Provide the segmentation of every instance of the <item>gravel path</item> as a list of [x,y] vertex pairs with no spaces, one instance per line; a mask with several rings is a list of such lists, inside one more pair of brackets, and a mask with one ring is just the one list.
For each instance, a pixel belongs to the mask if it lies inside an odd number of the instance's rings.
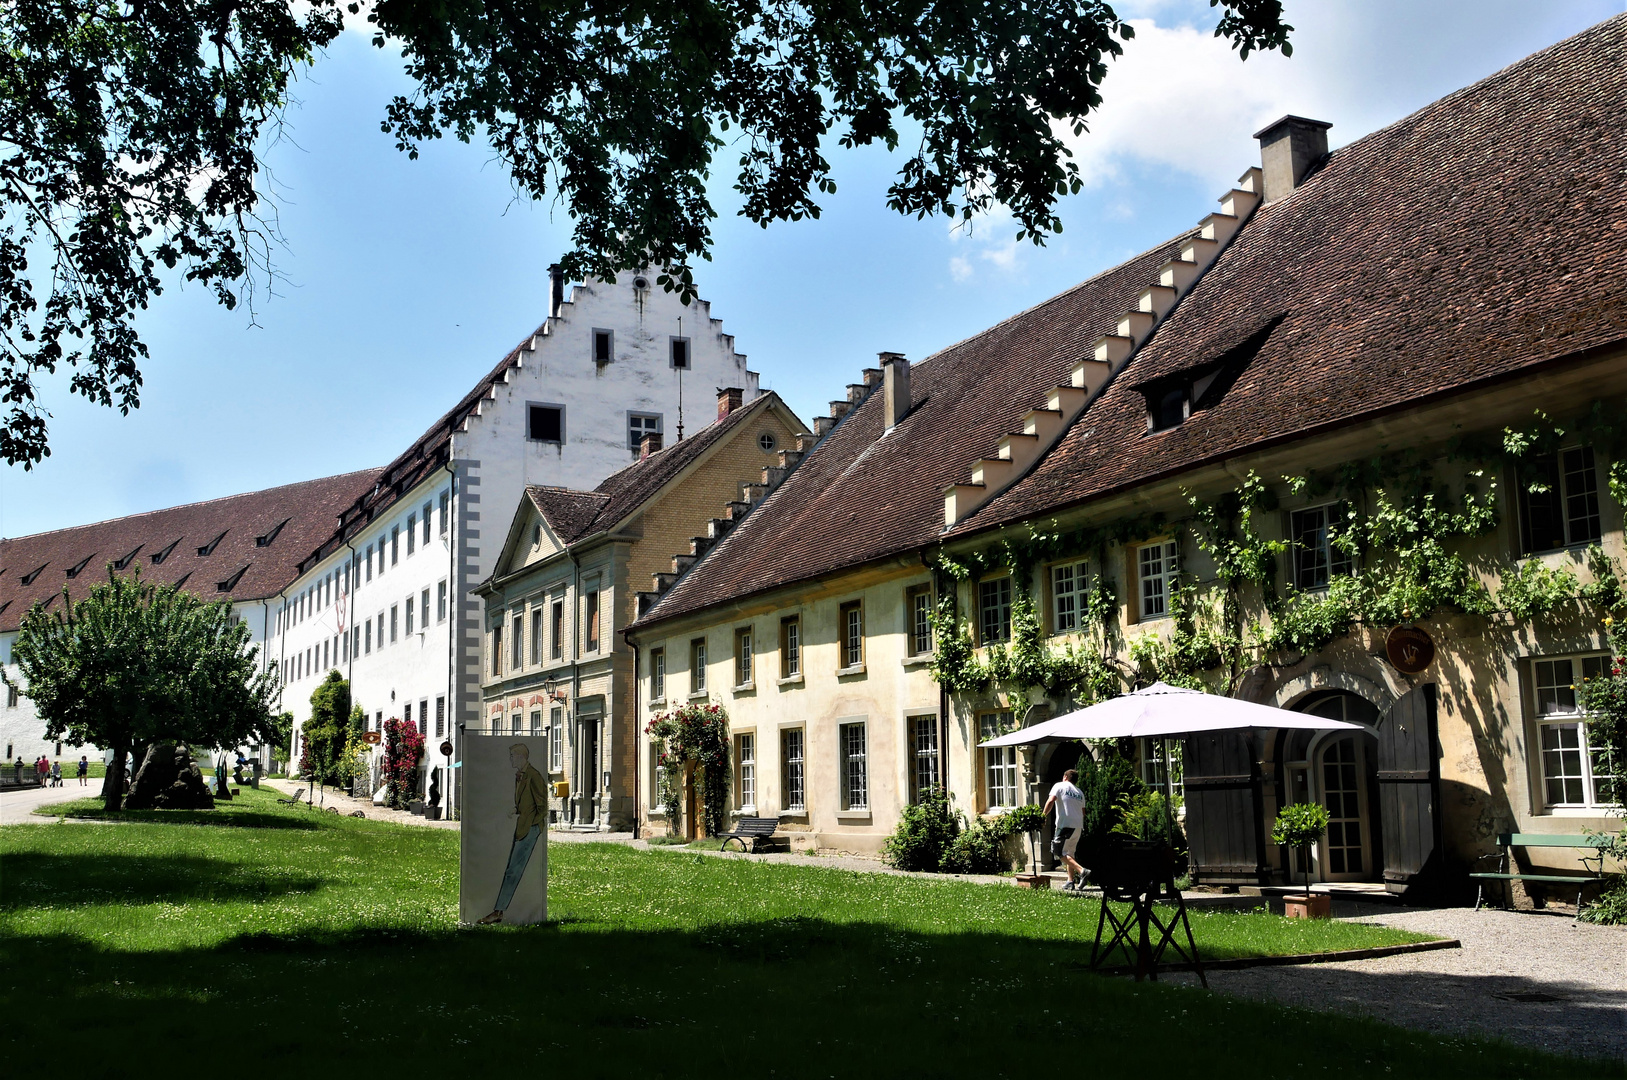
[[[1579,924],[1564,916],[1500,910],[1399,908],[1353,920],[1459,939],[1464,947],[1343,963],[1221,971],[1209,975],[1210,986],[1217,991],[1327,1011],[1361,1013],[1389,1023],[1445,1035],[1499,1037],[1544,1050],[1627,1060],[1627,928]],[[1196,982],[1182,974],[1176,981]]]

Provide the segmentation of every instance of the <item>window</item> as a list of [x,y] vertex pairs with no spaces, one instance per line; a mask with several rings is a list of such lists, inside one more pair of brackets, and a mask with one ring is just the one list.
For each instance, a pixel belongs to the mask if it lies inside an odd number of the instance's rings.
[[523,734],[523,714],[516,712],[511,715],[510,735],[519,736]]
[[429,615],[430,609],[430,591],[426,588],[420,594],[419,600],[420,600],[419,608],[421,621],[420,624],[421,629],[427,629],[430,619]]
[[1164,793],[1167,782],[1171,794],[1177,799],[1184,795],[1181,739],[1175,738],[1141,738],[1140,742],[1142,779],[1149,789],[1158,793]]
[[978,587],[980,643],[985,644],[1009,640],[1011,633],[1012,582],[1009,575],[980,583]]
[[1608,675],[1610,659],[1607,655],[1590,656],[1534,661],[1534,680],[1544,804],[1548,807],[1602,807],[1621,804],[1615,785],[1616,768],[1605,747],[1591,743],[1588,724],[1577,699],[1576,684],[1583,680]]
[[797,615],[781,619],[780,632],[781,678],[790,678],[800,674],[800,619]]
[[756,809],[755,736],[751,733],[743,733],[736,736],[735,743],[736,771],[736,808],[743,811]]
[[800,727],[781,731],[782,782],[784,810],[790,812],[802,812],[806,810],[804,732]]
[[399,526],[391,526],[390,564],[393,566],[398,565],[400,553],[400,530]]
[[416,544],[417,526],[417,515],[414,513],[408,515],[406,529],[407,553],[409,556],[414,553]]
[[519,671],[522,667],[523,631],[523,616],[517,613],[512,619],[510,671]]
[[932,598],[930,585],[921,585],[909,589],[906,594],[906,611],[909,655],[916,656],[931,654],[934,648],[932,628]]
[[562,659],[564,651],[564,637],[565,633],[564,618],[564,599],[560,597],[553,600],[551,606],[551,657],[556,660]]
[[666,687],[666,661],[664,649],[651,649],[650,654],[650,697],[652,701],[659,701],[665,699]]
[[1054,566],[1051,573],[1052,587],[1052,634],[1075,632],[1082,630],[1083,609],[1087,599],[1087,589],[1086,562],[1076,562]]
[[530,405],[528,411],[528,436],[530,440],[561,445],[564,441],[564,406]]
[[437,622],[444,622],[447,616],[447,582],[443,580],[437,584]]
[[439,516],[438,520],[439,530],[439,535],[443,537],[447,535],[449,524],[449,491],[443,491],[439,497]]
[[936,714],[907,717],[906,721],[911,745],[912,767],[910,776],[911,784],[911,802],[918,801],[924,792],[941,787],[942,783],[938,720]]
[[398,640],[398,605],[392,605],[390,609],[390,640],[392,644]]
[[560,772],[563,768],[563,737],[564,733],[563,718],[563,708],[555,705],[550,712],[550,724],[548,740],[550,764],[550,772]]
[[493,626],[491,633],[491,658],[490,671],[493,676],[501,675],[502,640],[503,626],[499,623]]
[[670,350],[671,366],[675,369],[688,369],[690,364],[689,338],[673,337],[670,340]]
[[365,625],[365,653],[370,654],[373,647],[373,627],[370,619]]
[[1190,391],[1185,384],[1162,391],[1155,399],[1149,396],[1149,431],[1160,431],[1179,426],[1189,415]]
[[373,574],[374,544],[368,544],[366,548],[366,578],[368,581],[372,580]]
[[[1013,808],[1018,805],[1018,771],[1016,747],[984,748],[984,781],[985,809],[990,810]],[[1010,711],[983,712],[979,716],[980,740],[986,740],[998,736],[1014,728],[1014,714]]]
[[380,612],[377,617],[377,623],[378,629],[377,634],[379,646],[381,649],[385,643],[385,616],[383,612]]
[[841,636],[841,666],[845,669],[854,669],[862,665],[864,659],[863,616],[862,602],[853,601],[842,605],[839,610],[839,624]]
[[531,608],[530,633],[530,663],[534,666],[540,665],[542,661],[543,647],[543,621],[544,613],[540,606]]
[[659,434],[662,429],[661,422],[663,418],[658,414],[628,412],[629,448],[636,456],[641,448],[641,441],[646,434]]
[[866,724],[862,722],[843,724],[839,726],[839,742],[841,757],[841,809],[846,810],[864,810],[868,808]]
[[606,329],[599,329],[595,328],[592,332],[592,342],[593,358],[595,363],[601,365],[610,363],[613,358],[613,331]]
[[431,519],[432,511],[431,504],[426,502],[423,506],[421,511],[422,517],[422,541],[426,546],[430,542],[431,536]]
[[707,658],[706,642],[704,638],[693,639],[690,646],[691,656],[691,694],[700,693],[706,691]]
[[1522,553],[1553,550],[1598,540],[1601,535],[1600,514],[1593,448],[1581,447],[1538,457],[1521,468],[1518,480]]
[[410,596],[405,602],[405,630],[406,634],[411,635],[414,631],[415,600]]
[[362,630],[360,626],[353,626],[350,635],[351,640],[350,651],[350,657],[353,658],[360,655],[361,640]]
[[1296,510],[1290,516],[1290,528],[1293,547],[1293,582],[1296,589],[1311,590],[1326,588],[1333,576],[1350,574],[1353,570],[1350,554],[1334,542],[1339,536],[1347,513],[1341,503]]
[[446,698],[439,695],[436,699],[435,720],[435,738],[442,738],[445,734],[445,724]]
[[533,710],[530,715],[530,734],[533,736],[541,736],[543,732],[542,710]]
[[[15,686],[8,685],[7,690],[7,708],[14,708],[18,707],[20,699],[20,694],[19,689]],[[8,749],[8,759],[10,754]]]
[[1177,547],[1175,541],[1160,541],[1137,548],[1138,571],[1140,586],[1140,618],[1146,619],[1162,617],[1168,614],[1169,595],[1177,575]]
[[600,647],[600,592],[596,584],[586,593],[585,601],[586,635],[585,652],[598,652]]
[[752,685],[753,679],[752,632],[750,628],[740,628],[735,631],[734,639],[735,651],[735,683],[736,687]]

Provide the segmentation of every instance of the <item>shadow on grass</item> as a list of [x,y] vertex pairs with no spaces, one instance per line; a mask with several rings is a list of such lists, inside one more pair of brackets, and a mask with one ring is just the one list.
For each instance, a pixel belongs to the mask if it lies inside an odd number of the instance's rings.
[[[547,926],[418,931],[382,926],[347,931],[244,935],[207,948],[127,953],[73,936],[0,940],[0,981],[9,1021],[19,1031],[47,1030],[64,1008],[103,1045],[117,1045],[122,1060],[145,1060],[200,1030],[229,1031],[254,1046],[257,1068],[291,1068],[314,1061],[345,1072],[376,1067],[381,1055],[421,1071],[448,1069],[469,1076],[500,1069],[599,1076],[1012,1076],[1035,1047],[1088,1046],[1091,1076],[1145,1072],[1150,1049],[1161,1062],[1201,1062],[1206,1077],[1297,1075],[1296,1062],[1328,1061],[1340,1075],[1513,1077],[1523,1075],[1618,1076],[1614,1062],[1564,1062],[1518,1047],[1411,1033],[1352,1016],[1300,1012],[1190,989],[1069,973],[1064,966],[1076,950],[998,933],[929,935],[801,917],[688,931],[632,931],[568,917]],[[1368,973],[1351,991],[1373,998],[1418,975]],[[1599,1002],[1562,1023],[1596,1025],[1621,1004]]]
[[332,823],[324,820],[316,810],[297,815],[281,809],[260,809],[220,802],[214,810],[162,810],[158,809],[107,811],[102,799],[81,799],[37,808],[34,813],[39,816],[126,823],[141,823],[175,825],[196,825],[228,828],[314,830],[332,827]]
[[5,856],[4,887],[0,889],[0,910],[13,911],[42,906],[63,907],[114,902],[124,904],[171,903],[182,904],[194,901],[256,901],[312,892],[323,885],[321,877],[263,872],[253,867],[200,856],[131,854],[101,851],[76,854],[20,852]]

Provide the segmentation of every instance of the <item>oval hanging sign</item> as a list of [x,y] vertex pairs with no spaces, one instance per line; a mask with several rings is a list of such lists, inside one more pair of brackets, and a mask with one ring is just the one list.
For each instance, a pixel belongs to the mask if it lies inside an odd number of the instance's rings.
[[364,734],[363,738],[365,742],[371,745],[378,745],[381,741],[381,736],[379,732],[375,731],[369,731]]
[[1421,673],[1432,663],[1435,656],[1435,647],[1433,641],[1425,631],[1416,627],[1401,626],[1391,629],[1386,640],[1386,655],[1390,663],[1400,672],[1410,675]]
[[451,740],[441,742],[439,749],[443,756],[449,757],[453,754],[454,748]]

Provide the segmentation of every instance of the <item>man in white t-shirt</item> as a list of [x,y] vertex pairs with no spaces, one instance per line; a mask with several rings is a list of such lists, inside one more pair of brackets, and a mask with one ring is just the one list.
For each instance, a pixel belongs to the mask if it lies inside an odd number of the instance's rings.
[[1076,786],[1077,770],[1069,769],[1063,773],[1063,779],[1053,786],[1044,809],[1048,815],[1055,806],[1055,818],[1051,853],[1065,865],[1069,879],[1063,888],[1067,890],[1076,890],[1083,887],[1087,871],[1074,857],[1083,824],[1083,792]]

